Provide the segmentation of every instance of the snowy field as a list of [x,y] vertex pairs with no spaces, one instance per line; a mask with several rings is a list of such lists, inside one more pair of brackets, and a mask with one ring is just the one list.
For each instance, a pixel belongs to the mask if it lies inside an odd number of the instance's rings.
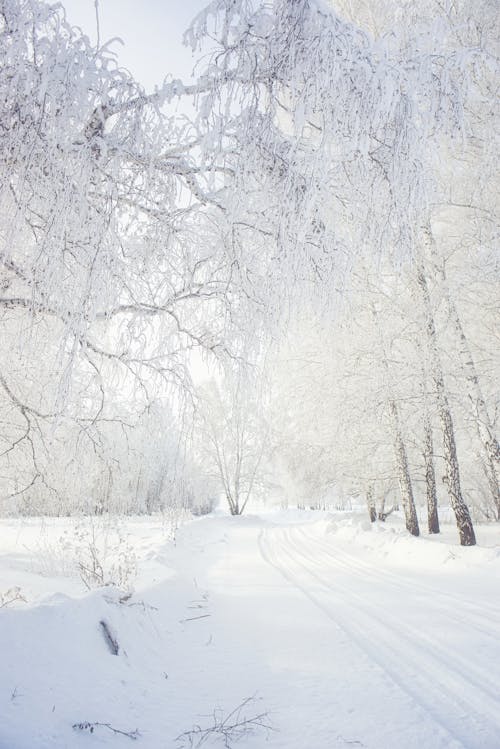
[[[211,516],[184,522],[178,529],[164,517],[122,519],[117,530],[108,520],[24,519],[1,520],[0,591],[4,596],[0,614],[1,669],[0,676],[0,749],[71,749],[136,746],[145,749],[240,746],[249,749],[495,749],[500,746],[500,526],[477,526],[478,547],[458,547],[455,528],[446,525],[440,538],[408,538],[397,516],[371,528],[362,516],[310,512],[282,511],[238,518]],[[120,586],[96,586],[114,579]]]

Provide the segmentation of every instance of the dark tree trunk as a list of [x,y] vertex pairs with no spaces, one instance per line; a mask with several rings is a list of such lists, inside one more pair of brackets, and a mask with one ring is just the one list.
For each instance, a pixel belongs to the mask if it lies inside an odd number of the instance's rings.
[[437,498],[434,459],[432,427],[428,414],[425,418],[424,428],[425,432],[424,437],[424,451],[425,471],[428,521],[428,530],[430,534],[436,534],[440,532],[437,504]]
[[375,504],[374,491],[373,485],[369,485],[367,492],[366,498],[369,516],[371,522],[375,522],[377,520],[377,516]]
[[463,498],[461,490],[460,476],[453,422],[446,393],[441,363],[437,343],[437,339],[429,292],[423,264],[418,268],[418,283],[422,293],[426,323],[426,331],[428,347],[431,361],[432,375],[435,388],[439,414],[443,435],[443,446],[446,471],[445,481],[447,485],[451,505],[455,515],[461,545],[467,546],[475,545],[476,541],[469,510]]
[[500,448],[483,394],[471,349],[464,331],[458,310],[447,286],[447,281],[444,266],[438,263],[436,244],[431,230],[428,226],[425,231],[426,239],[435,268],[441,279],[449,319],[452,323],[458,340],[458,345],[465,377],[469,387],[469,398],[475,429],[480,447],[482,463],[495,507],[497,519],[500,520],[500,484],[499,480],[500,456]]
[[378,314],[375,306],[372,302],[371,307],[373,317],[376,322],[382,353],[382,362],[387,375],[388,389],[388,403],[391,416],[394,450],[401,498],[405,514],[406,529],[414,536],[419,536],[419,525],[415,506],[406,448],[403,439],[398,408],[389,384],[391,379],[391,375],[382,332],[378,320]]
[[482,392],[472,355],[455,306],[452,300],[448,297],[448,305],[449,313],[454,325],[460,344],[460,351],[467,381],[470,387],[469,398],[472,408],[474,424],[481,452],[481,457],[486,477],[496,510],[497,517],[500,521],[500,488],[498,474],[500,462],[500,448],[493,428]]
[[476,545],[476,540],[474,530],[468,507],[462,497],[458,461],[452,419],[448,406],[446,397],[443,397],[443,405],[440,409],[440,415],[443,431],[443,443],[446,468],[445,483],[447,484],[451,505],[455,514],[461,545],[466,546]]
[[412,535],[416,536],[420,535],[418,520],[415,505],[411,480],[406,449],[402,436],[399,421],[399,416],[395,400],[391,400],[390,405],[394,428],[395,453],[400,490],[402,502],[405,514],[406,528]]

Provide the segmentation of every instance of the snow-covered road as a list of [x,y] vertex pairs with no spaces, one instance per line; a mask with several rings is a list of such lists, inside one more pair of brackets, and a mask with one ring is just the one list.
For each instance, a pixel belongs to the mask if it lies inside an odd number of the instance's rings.
[[[29,533],[17,528],[12,549],[0,559],[0,573],[22,585],[30,604],[0,609],[0,636],[3,668],[0,674],[0,749],[77,749],[96,746],[123,747],[132,740],[106,726],[141,732],[136,744],[143,749],[179,749],[197,745],[198,736],[175,739],[195,725],[207,730],[250,697],[238,720],[261,714],[273,730],[254,727],[235,744],[231,734],[228,745],[250,749],[498,749],[500,745],[500,553],[497,527],[479,529],[479,547],[464,549],[451,542],[452,528],[439,539],[409,539],[396,520],[373,528],[359,517],[335,518],[308,513],[283,513],[247,518],[208,517],[183,525],[174,543],[165,543],[160,524],[141,519],[129,525],[140,566],[134,597],[120,604],[118,592],[107,588],[88,594],[78,589],[78,580],[33,575],[34,559],[23,574],[24,557],[14,551],[29,548]],[[118,656],[110,655],[98,626],[104,618],[121,644]],[[224,747],[224,736],[214,731],[202,747]],[[71,728],[82,721],[96,722],[94,732]]]
[[[427,584],[367,563],[341,546],[324,539],[313,527],[292,526],[261,531],[260,548],[265,560],[280,573],[287,582],[313,604],[319,615],[331,621],[333,641],[340,629],[355,652],[350,670],[350,679],[360,676],[365,667],[380,677],[380,690],[372,694],[382,724],[401,723],[400,741],[407,746],[463,746],[469,749],[486,749],[500,746],[499,664],[491,658],[498,650],[500,607],[482,599],[470,600],[450,591]],[[395,715],[395,699],[406,698],[406,715]],[[415,729],[418,724],[432,733],[422,742]]]

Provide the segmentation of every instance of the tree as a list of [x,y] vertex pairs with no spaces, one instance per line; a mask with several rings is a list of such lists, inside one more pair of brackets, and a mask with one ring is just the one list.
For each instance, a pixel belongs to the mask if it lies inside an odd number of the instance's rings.
[[263,485],[265,470],[265,460],[269,460],[272,452],[269,435],[269,429],[262,415],[262,392],[249,382],[244,372],[227,372],[225,378],[219,382],[213,380],[199,389],[199,400],[196,423],[200,454],[204,459],[209,475],[213,477],[222,490],[232,515],[242,515],[250,499],[256,495]]
[[[297,296],[314,293],[328,308],[360,256],[368,265],[391,261],[396,269],[412,260],[420,269],[427,259],[423,228],[429,225],[430,206],[441,199],[440,159],[460,157],[455,138],[469,126],[466,106],[478,93],[489,51],[461,40],[453,19],[439,16],[440,34],[436,34],[436,18],[422,17],[414,28],[403,24],[401,32],[377,40],[318,0],[305,0],[258,5],[221,1],[210,5],[194,22],[188,36],[195,46],[206,35],[216,42],[216,49],[199,86],[203,115],[212,146],[205,158],[230,168],[236,178],[227,180],[226,213],[232,241],[229,249],[243,278],[261,279],[264,292],[259,299],[275,317],[285,318]],[[462,544],[475,543],[470,516],[461,489],[453,419],[437,345],[437,329],[429,324],[434,314],[425,287],[428,279],[419,272],[418,279],[437,404],[442,426],[447,483]],[[408,466],[398,428],[397,405],[390,400],[399,465]],[[403,468],[401,474],[410,509],[409,469]],[[249,243],[259,249],[259,254],[244,252]],[[276,298],[286,298],[287,304],[276,304]]]
[[[189,353],[194,347],[221,354],[228,343],[228,310],[233,292],[230,264],[220,251],[220,236],[204,207],[211,194],[211,169],[200,170],[190,155],[197,137],[195,126],[168,113],[168,104],[177,93],[174,81],[149,96],[117,63],[106,45],[97,49],[66,21],[61,7],[32,0],[5,0],[0,7],[0,206],[3,218],[0,234],[0,328],[6,351],[0,375],[2,495],[8,498],[58,494],[62,485],[51,468],[53,449],[76,467],[68,448],[83,445],[96,452],[102,448],[110,424],[128,431],[157,396],[183,392],[189,384]],[[115,397],[120,391],[129,397]]]

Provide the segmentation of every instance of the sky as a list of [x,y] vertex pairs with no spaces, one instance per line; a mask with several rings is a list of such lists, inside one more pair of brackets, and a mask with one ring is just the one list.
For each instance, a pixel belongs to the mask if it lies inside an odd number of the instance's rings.
[[[195,61],[190,50],[182,45],[182,36],[194,16],[208,4],[208,0],[98,0],[99,19],[101,44],[114,37],[121,37],[123,45],[117,42],[111,47],[117,55],[120,66],[127,68],[140,83],[148,90],[153,90],[155,85],[161,84],[165,76],[171,74],[174,78],[189,79]],[[70,23],[82,28],[83,32],[96,42],[96,23],[95,0],[61,0]]]

